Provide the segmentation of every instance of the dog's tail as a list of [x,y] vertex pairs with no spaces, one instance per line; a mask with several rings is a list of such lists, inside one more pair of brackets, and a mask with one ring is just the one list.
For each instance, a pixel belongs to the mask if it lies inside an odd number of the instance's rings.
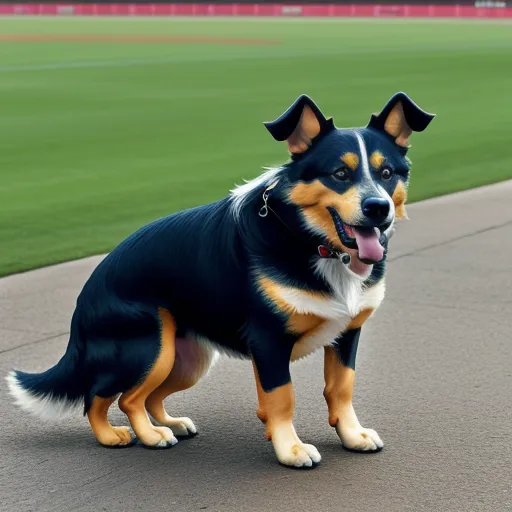
[[53,420],[62,419],[71,415],[81,408],[83,408],[84,398],[87,388],[82,369],[82,359],[83,347],[77,331],[72,326],[71,335],[66,352],[57,364],[51,368],[39,374],[27,373],[17,370],[11,371],[6,378],[10,392],[18,406],[24,410],[45,420]]

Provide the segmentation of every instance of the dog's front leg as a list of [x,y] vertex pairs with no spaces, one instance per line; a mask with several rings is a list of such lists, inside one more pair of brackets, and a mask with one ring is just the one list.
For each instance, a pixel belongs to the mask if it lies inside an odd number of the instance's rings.
[[[256,384],[258,403],[256,414],[262,423],[267,424],[267,415],[264,402],[265,397],[265,393],[262,388],[257,369],[255,364],[254,359],[252,361]],[[271,440],[271,436],[267,427],[266,432],[267,440]]]
[[324,369],[325,384],[324,395],[328,406],[329,416],[329,424],[336,429],[338,435],[346,449],[354,451],[366,452],[379,451],[384,444],[375,430],[364,428],[360,425],[352,404],[352,399],[355,376],[355,358],[361,329],[357,328],[346,332],[336,340],[336,344],[325,348]]
[[277,353],[264,350],[253,354],[253,363],[259,400],[258,417],[265,422],[267,439],[271,439],[278,460],[282,465],[300,468],[311,468],[320,462],[321,456],[313,445],[303,443],[297,435],[293,424],[294,402],[294,394],[289,369],[291,350],[291,346],[289,351],[286,355],[282,349]]

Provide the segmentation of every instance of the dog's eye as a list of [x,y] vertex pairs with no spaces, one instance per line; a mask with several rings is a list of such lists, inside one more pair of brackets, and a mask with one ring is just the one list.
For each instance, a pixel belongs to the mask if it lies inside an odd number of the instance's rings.
[[384,167],[381,171],[381,176],[382,180],[386,181],[390,180],[393,175],[393,171],[388,167]]
[[333,173],[333,175],[337,180],[344,181],[348,181],[350,177],[349,170],[345,167],[341,167]]

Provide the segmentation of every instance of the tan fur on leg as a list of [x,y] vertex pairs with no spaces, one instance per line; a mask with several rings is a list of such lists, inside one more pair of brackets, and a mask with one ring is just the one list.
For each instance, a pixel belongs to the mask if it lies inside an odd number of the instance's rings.
[[344,366],[339,360],[334,347],[325,347],[324,370],[325,384],[324,395],[328,406],[329,416],[329,424],[336,428],[338,435],[346,448],[359,451],[376,451],[382,448],[383,444],[379,436],[374,430],[364,428],[360,425],[352,404],[352,399],[355,376],[355,371],[351,368]]
[[161,350],[151,370],[143,382],[138,386],[127,392],[123,393],[119,401],[119,408],[127,414],[132,427],[140,441],[146,446],[157,447],[164,447],[177,442],[171,430],[164,427],[153,427],[145,408],[145,401],[151,393],[162,384],[171,371],[175,357],[175,340],[176,326],[174,320],[168,311],[161,309],[159,313],[162,325],[161,334]]
[[166,397],[176,392],[188,389],[194,385],[199,379],[193,381],[177,378],[172,371],[165,381],[150,395],[146,401],[146,407],[151,416],[161,425],[170,427],[175,435],[180,436],[187,436],[196,434],[197,430],[194,424],[189,418],[185,417],[176,418],[172,417],[167,413],[163,402]]
[[197,430],[193,422],[187,417],[172,417],[165,410],[164,399],[174,393],[188,389],[197,383],[209,370],[214,363],[218,354],[212,347],[199,343],[194,339],[176,339],[176,351],[174,367],[163,383],[154,391],[150,394],[146,401],[146,408],[153,418],[160,424],[171,428],[176,436],[189,436],[197,434]]
[[292,422],[293,418],[294,402],[294,395],[291,382],[270,392],[266,393],[261,387],[257,371],[255,370],[257,389],[261,389],[261,398],[263,402],[263,410],[266,415],[266,431],[267,439],[271,439],[277,458],[281,464],[294,467],[311,467],[320,462],[321,456],[313,445],[305,444],[298,437]]
[[92,430],[100,444],[107,446],[126,446],[131,442],[132,438],[128,427],[113,427],[109,422],[107,417],[109,408],[115,400],[116,396],[109,398],[103,398],[96,396],[93,400],[90,408],[87,414]]

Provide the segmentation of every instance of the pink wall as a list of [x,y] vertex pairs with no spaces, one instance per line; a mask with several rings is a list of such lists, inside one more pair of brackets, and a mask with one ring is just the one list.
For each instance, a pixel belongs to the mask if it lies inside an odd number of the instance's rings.
[[333,16],[380,17],[455,17],[478,18],[512,18],[512,7],[495,8],[485,7],[478,8],[465,5],[380,5],[376,4],[360,5],[349,4],[341,5],[336,4],[314,5],[250,4],[79,4],[75,5],[63,4],[0,4],[0,15],[54,15],[101,16],[115,15],[120,16],[296,16],[329,17]]

